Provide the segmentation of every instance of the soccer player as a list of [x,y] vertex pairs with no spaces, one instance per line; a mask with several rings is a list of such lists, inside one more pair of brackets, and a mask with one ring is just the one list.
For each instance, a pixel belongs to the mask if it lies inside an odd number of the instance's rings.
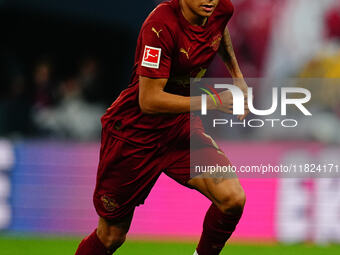
[[[131,83],[120,95],[101,119],[103,127],[97,181],[93,199],[96,210],[99,216],[98,228],[80,243],[75,255],[98,255],[111,254],[124,243],[132,219],[135,207],[143,203],[159,176],[163,172],[181,184],[198,191],[211,200],[212,203],[206,214],[203,225],[203,231],[195,253],[201,255],[218,255],[233,232],[242,214],[245,202],[245,194],[237,178],[203,178],[199,176],[190,178],[190,153],[198,158],[206,159],[222,165],[230,165],[229,161],[210,136],[206,135],[199,117],[192,112],[201,109],[201,97],[190,97],[190,77],[201,78],[217,52],[219,52],[236,84],[246,93],[247,88],[235,57],[228,30],[226,26],[233,13],[233,7],[230,0],[171,0],[159,5],[148,17],[142,26],[138,40]],[[220,93],[223,103],[217,107],[211,101],[207,101],[208,109],[231,113],[232,103],[232,95],[228,90]],[[196,139],[200,145],[190,151],[190,139]],[[246,114],[238,117],[244,120]]]

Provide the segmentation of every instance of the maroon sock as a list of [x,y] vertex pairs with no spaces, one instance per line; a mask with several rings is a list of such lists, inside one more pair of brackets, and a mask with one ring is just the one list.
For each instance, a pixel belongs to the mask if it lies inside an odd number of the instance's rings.
[[79,245],[75,255],[105,255],[110,254],[109,252],[99,239],[96,233],[96,229],[92,234],[84,238]]
[[196,250],[199,255],[218,255],[225,245],[226,241],[230,238],[238,223],[242,214],[242,211],[236,211],[229,214],[223,214],[213,203],[208,210],[205,217],[203,225],[203,230],[200,241]]

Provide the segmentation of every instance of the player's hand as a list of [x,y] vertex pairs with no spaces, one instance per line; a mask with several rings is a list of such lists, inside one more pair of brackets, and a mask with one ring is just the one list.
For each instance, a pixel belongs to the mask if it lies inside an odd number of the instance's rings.
[[244,95],[244,107],[245,111],[244,115],[238,115],[237,118],[242,121],[244,120],[249,113],[248,102],[248,86],[243,78],[237,78],[239,79],[234,79],[234,85],[238,86],[242,91]]
[[[229,114],[233,114],[233,98],[232,94],[230,90],[226,90],[218,94],[222,102],[222,104],[218,104],[216,109],[222,112],[228,113]],[[243,115],[239,115],[238,118],[239,120],[243,121],[246,116],[248,115],[249,111],[248,104],[247,100],[248,96],[246,93],[244,96],[244,106],[245,114]]]
[[226,90],[219,93],[219,96],[221,100],[222,104],[218,104],[217,106],[217,110],[223,112],[230,114],[234,113],[233,112],[233,97],[231,92],[229,91],[231,90]]

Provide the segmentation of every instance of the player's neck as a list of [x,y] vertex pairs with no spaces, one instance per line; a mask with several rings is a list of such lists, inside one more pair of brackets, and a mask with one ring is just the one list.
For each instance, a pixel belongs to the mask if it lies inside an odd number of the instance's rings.
[[184,1],[179,0],[180,8],[182,13],[184,17],[190,24],[199,26],[203,26],[205,25],[207,21],[207,17],[203,17],[198,15],[191,10],[185,3]]

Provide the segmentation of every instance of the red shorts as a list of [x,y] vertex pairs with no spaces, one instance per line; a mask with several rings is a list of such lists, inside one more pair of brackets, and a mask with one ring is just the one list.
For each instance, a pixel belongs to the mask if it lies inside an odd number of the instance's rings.
[[197,149],[190,151],[190,144],[183,142],[174,142],[160,148],[148,148],[129,143],[113,136],[103,128],[102,135],[99,168],[98,166],[97,182],[93,198],[95,208],[99,216],[113,221],[117,221],[129,216],[133,213],[136,206],[143,204],[156,181],[162,172],[179,183],[188,187],[188,182],[191,178],[190,171],[190,155],[196,154],[195,158],[201,158],[205,162],[217,163],[225,165],[231,164],[222,152],[217,148],[213,140],[202,132],[201,138],[203,142]]

